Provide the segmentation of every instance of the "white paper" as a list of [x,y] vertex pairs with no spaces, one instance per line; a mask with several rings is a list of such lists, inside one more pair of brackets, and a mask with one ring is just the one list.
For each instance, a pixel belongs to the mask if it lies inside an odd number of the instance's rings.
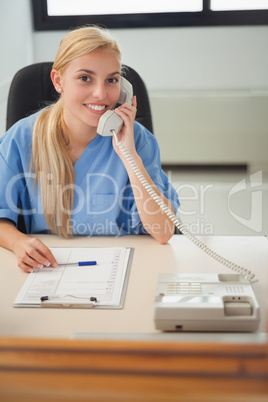
[[49,302],[58,304],[70,302],[72,305],[77,304],[85,304],[90,303],[90,298],[93,297],[97,298],[96,306],[118,306],[121,299],[128,266],[131,248],[50,248],[58,263],[63,264],[73,262],[86,261],[90,260],[97,261],[97,265],[85,266],[62,266],[58,268],[45,267],[35,272],[29,274],[24,284],[14,302],[14,306],[19,307],[36,306],[40,306],[40,297],[49,296]]

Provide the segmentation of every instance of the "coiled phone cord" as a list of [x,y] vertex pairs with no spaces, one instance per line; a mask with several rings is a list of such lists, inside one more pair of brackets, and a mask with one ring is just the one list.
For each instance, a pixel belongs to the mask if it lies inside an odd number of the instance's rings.
[[136,163],[126,148],[121,141],[119,142],[115,131],[111,130],[116,142],[116,144],[121,151],[125,157],[139,180],[148,193],[166,214],[182,234],[186,236],[189,240],[211,257],[218,262],[239,274],[241,274],[245,279],[251,283],[257,282],[259,280],[254,279],[255,275],[245,268],[236,264],[225,258],[221,256],[212,250],[202,242],[190,233],[189,231],[170,209],[162,200],[153,189],[147,181],[141,172]]

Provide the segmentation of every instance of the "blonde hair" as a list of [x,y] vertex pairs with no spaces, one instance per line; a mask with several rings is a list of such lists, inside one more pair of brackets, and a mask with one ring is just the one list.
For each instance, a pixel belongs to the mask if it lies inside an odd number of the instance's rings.
[[[67,149],[68,141],[68,133],[63,118],[63,107],[62,100],[60,97],[57,102],[41,112],[36,121],[33,130],[31,166],[36,178],[36,182],[39,186],[44,213],[47,224],[51,231],[63,237],[67,237],[72,234],[72,230],[68,224],[68,220],[71,219],[74,197],[74,171],[72,162]],[[107,30],[93,26],[79,28],[67,34],[61,42],[54,62],[53,69],[56,69],[62,74],[70,62],[76,58],[79,57],[99,48],[113,50],[121,60],[121,53],[117,43]]]

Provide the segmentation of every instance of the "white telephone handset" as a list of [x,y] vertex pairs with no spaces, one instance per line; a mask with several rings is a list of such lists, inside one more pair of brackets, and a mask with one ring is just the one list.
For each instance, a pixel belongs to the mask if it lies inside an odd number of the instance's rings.
[[[101,117],[99,121],[97,129],[97,133],[103,136],[113,136],[113,131],[117,134],[121,129],[123,125],[123,120],[112,110],[107,110]],[[118,101],[119,104],[125,103],[132,104],[133,92],[132,86],[124,77],[120,77],[120,95]]]
[[[166,214],[179,230],[183,234],[197,246],[214,259],[237,273],[242,275],[248,282],[253,283],[257,281],[253,279],[255,275],[249,270],[230,261],[224,258],[212,250],[189,232],[189,231],[165,203],[161,199],[156,193],[146,180],[138,167],[126,148],[123,143],[118,141],[117,134],[121,129],[123,125],[123,121],[113,110],[109,110],[100,117],[97,129],[97,133],[103,136],[114,136],[117,145],[122,152],[143,186],[149,194]],[[132,104],[133,91],[132,86],[125,78],[120,77],[120,95],[118,101],[119,104],[126,103]]]

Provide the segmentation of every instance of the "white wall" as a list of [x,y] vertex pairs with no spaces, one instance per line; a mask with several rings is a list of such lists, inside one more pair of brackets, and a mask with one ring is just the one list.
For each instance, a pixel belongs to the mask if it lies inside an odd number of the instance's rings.
[[16,71],[25,66],[33,62],[33,40],[31,14],[30,4],[30,0],[1,0],[0,5],[0,52],[1,56],[0,71],[0,136],[5,132],[6,122],[6,113],[7,97],[10,83]]
[[[161,90],[168,90],[233,89],[245,89],[249,88],[258,89],[268,88],[268,27],[216,27],[188,28],[133,29],[111,30],[117,38],[122,49],[123,57],[123,63],[130,65],[138,71],[145,81],[150,91]],[[35,61],[42,61],[53,60],[60,41],[66,32],[34,32],[34,55]]]
[[[268,26],[254,26],[252,27],[223,27],[177,28],[112,30],[122,47],[123,63],[131,66],[139,72],[148,87],[153,115],[154,133],[159,140],[162,164],[246,164],[252,168],[262,168],[268,164],[268,71]],[[34,37],[34,56],[36,61],[53,60],[59,43],[66,32],[35,32]]]
[[[214,27],[180,28],[154,28],[111,30],[121,45],[123,56],[123,63],[130,65],[138,71],[146,83],[152,103],[153,109],[156,135],[163,143],[165,134],[162,128],[169,117],[166,102],[172,102],[172,97],[182,93],[188,95],[221,91],[241,93],[250,92],[259,94],[268,92],[268,26]],[[34,62],[47,61],[54,59],[60,41],[66,33],[65,31],[45,32],[32,32],[31,19],[30,0],[1,0],[0,11],[0,28],[2,53],[7,64],[1,63],[0,70],[4,69],[1,75],[1,111],[0,120],[2,133],[4,125],[3,105],[6,97],[7,86],[13,73],[21,66]],[[165,116],[161,112],[161,108],[165,103]],[[170,142],[177,133],[171,132]],[[262,130],[259,135],[263,136],[263,131],[268,134],[267,130]],[[161,125],[161,133],[156,127]]]

